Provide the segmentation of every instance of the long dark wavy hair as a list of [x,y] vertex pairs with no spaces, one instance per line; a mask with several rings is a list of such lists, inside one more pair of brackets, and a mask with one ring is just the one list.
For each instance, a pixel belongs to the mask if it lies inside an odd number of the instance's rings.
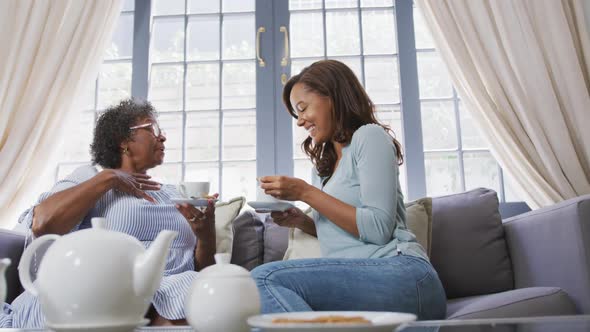
[[322,144],[315,145],[309,135],[301,145],[304,152],[309,156],[316,168],[318,175],[327,179],[333,174],[337,158],[336,151],[332,140],[345,145],[349,144],[355,131],[362,126],[368,124],[376,124],[382,127],[390,135],[395,146],[398,165],[403,164],[403,155],[401,149],[401,145],[396,139],[390,127],[379,122],[375,116],[375,106],[351,69],[341,62],[333,60],[323,60],[314,63],[302,70],[299,74],[292,76],[285,86],[283,92],[283,102],[291,115],[297,119],[297,112],[293,108],[290,101],[291,92],[295,84],[301,83],[305,86],[307,91],[311,91],[319,95],[330,98],[332,105],[332,118],[335,124],[331,140]]

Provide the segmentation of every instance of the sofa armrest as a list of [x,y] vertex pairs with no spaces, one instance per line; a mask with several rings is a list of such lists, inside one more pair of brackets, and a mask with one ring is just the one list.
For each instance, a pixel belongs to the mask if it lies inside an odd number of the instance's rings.
[[590,314],[590,195],[586,195],[507,219],[503,223],[514,272],[515,288],[538,286],[560,287],[568,293],[580,312]]
[[21,293],[22,293],[23,289],[19,280],[17,267],[24,249],[25,235],[18,232],[8,230],[0,229],[0,258],[7,258],[11,259],[11,266],[9,266],[6,272],[7,288],[7,297],[6,301],[9,303]]

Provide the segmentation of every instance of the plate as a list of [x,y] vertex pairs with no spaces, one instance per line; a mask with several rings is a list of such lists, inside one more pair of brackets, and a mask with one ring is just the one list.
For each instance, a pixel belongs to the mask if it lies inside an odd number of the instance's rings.
[[[250,326],[258,328],[265,332],[278,331],[306,331],[304,332],[353,331],[390,332],[398,325],[416,320],[416,316],[408,313],[388,312],[343,311],[317,311],[315,312],[301,312],[277,313],[251,316],[247,321]],[[279,318],[298,319],[313,319],[322,316],[332,316],[330,315],[345,316],[360,316],[372,322],[370,323],[349,324],[337,323],[272,323],[273,319]]]
[[89,332],[129,332],[134,330],[138,327],[147,325],[150,321],[149,319],[143,319],[140,321],[135,323],[119,324],[112,324],[90,325],[75,325],[63,324],[65,325],[58,324],[54,325],[46,322],[46,327],[52,331],[61,332],[61,331],[68,332],[78,331]]
[[274,202],[256,201],[251,201],[246,203],[257,211],[257,212],[262,213],[266,213],[274,211],[284,211],[291,208],[296,208],[293,204],[283,201]]
[[[176,204],[181,204],[186,203],[199,207],[206,207],[208,204],[208,200],[210,199],[204,198],[195,199],[187,198],[171,198],[171,201]],[[219,200],[215,199],[212,201],[216,202]]]

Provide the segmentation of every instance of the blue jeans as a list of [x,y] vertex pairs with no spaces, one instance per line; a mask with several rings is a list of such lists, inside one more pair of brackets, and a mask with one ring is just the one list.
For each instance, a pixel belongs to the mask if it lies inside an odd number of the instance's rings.
[[444,319],[446,312],[446,296],[438,275],[429,262],[421,258],[401,254],[395,257],[372,259],[350,259],[328,258],[294,260],[273,262],[259,266],[251,272],[257,284],[261,298],[261,313],[304,311],[389,311],[413,313],[420,319]]

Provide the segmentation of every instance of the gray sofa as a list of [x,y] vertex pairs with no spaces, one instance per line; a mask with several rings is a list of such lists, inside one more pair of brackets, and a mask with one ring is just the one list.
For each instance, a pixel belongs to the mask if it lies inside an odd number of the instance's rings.
[[[459,194],[433,198],[433,211],[431,261],[441,277],[448,299],[447,319],[496,318],[551,315],[590,314],[590,229],[590,195],[569,200],[556,205],[501,220],[496,192],[481,188]],[[288,231],[270,222],[268,215],[260,215],[247,210],[234,220],[234,249],[231,261],[251,269],[260,264],[281,258],[287,246]],[[8,302],[22,291],[18,278],[16,267],[23,249],[24,237],[20,234],[12,231],[0,230],[0,257],[9,257],[14,261],[7,273],[8,285]]]

